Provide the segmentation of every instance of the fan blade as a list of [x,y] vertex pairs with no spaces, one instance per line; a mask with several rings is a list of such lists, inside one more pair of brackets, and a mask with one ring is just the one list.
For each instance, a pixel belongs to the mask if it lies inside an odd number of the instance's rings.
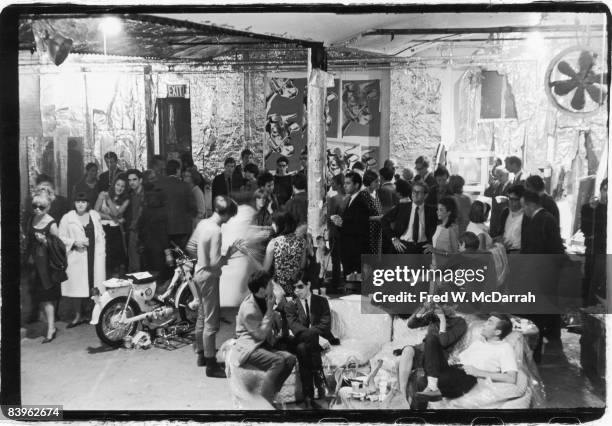
[[565,80],[561,81],[556,81],[551,83],[553,90],[556,95],[563,96],[567,94],[577,86],[577,84],[572,80]]
[[582,51],[580,55],[578,60],[579,66],[579,73],[583,75],[583,76],[587,74],[593,66],[593,58],[590,52],[586,51]]
[[602,73],[589,73],[585,79],[586,84],[587,83],[594,83],[601,84],[605,85],[607,82],[608,74],[606,73],[600,74]]
[[580,87],[578,88],[577,88],[573,97],[570,104],[573,109],[577,110],[581,110],[584,108],[585,104],[585,92],[584,88]]
[[588,85],[587,87],[586,85],[586,90],[590,97],[593,101],[599,104],[602,104],[605,96],[602,90],[598,87],[594,85]]
[[560,61],[557,66],[558,70],[562,73],[572,78],[576,76],[576,74],[572,67],[565,61]]

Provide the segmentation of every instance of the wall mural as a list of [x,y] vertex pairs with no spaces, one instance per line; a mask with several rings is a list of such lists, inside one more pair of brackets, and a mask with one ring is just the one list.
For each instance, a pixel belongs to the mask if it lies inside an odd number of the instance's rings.
[[351,81],[347,80],[342,83],[343,90],[342,95],[342,113],[343,118],[342,131],[342,136],[365,136],[380,137],[380,122],[381,118],[380,109],[380,80],[359,80]]
[[[289,172],[299,169],[299,154],[307,146],[307,87],[305,78],[272,77],[267,80],[265,91],[266,100],[265,151],[265,163],[268,170],[275,170],[277,158],[282,155],[289,159]],[[340,79],[335,79],[333,88],[328,88],[325,109],[326,134],[329,148],[331,143],[330,139],[341,139],[347,137],[379,137],[381,117],[380,108],[380,80],[354,80],[341,82]],[[340,149],[339,157],[360,158],[365,154],[367,163],[377,162],[377,147],[367,147],[363,153],[359,143],[339,144],[350,151],[345,152],[338,146],[334,146],[333,150]],[[342,86],[342,102],[340,102],[340,92]]]

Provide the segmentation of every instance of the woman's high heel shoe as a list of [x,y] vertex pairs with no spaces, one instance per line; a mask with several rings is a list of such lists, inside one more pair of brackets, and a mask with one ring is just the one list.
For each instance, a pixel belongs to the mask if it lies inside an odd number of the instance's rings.
[[45,337],[41,343],[43,344],[48,343],[54,340],[57,334],[57,329],[55,329],[52,334],[50,338],[46,337]]

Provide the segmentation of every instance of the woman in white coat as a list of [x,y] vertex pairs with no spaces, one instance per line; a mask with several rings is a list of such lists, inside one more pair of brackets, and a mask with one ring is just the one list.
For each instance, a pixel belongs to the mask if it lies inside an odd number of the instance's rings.
[[103,230],[99,213],[95,210],[91,210],[85,193],[80,193],[76,195],[74,203],[75,209],[64,215],[60,222],[59,231],[60,237],[66,245],[68,266],[66,272],[68,279],[61,284],[61,290],[62,296],[73,298],[75,314],[74,320],[68,324],[67,329],[86,323],[87,319],[83,319],[85,304],[90,295],[90,290],[94,284],[100,283],[106,279],[105,260],[105,235]]

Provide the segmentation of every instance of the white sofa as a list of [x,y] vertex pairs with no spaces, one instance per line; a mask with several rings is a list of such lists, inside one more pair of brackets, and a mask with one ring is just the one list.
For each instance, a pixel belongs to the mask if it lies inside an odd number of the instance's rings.
[[[395,378],[397,374],[397,358],[392,353],[394,349],[409,345],[415,345],[421,342],[425,336],[428,328],[409,329],[406,324],[407,320],[392,316],[368,306],[364,306],[370,313],[362,313],[361,296],[352,295],[330,300],[330,306],[332,317],[332,332],[340,341],[340,345],[334,346],[323,354],[323,366],[329,371],[346,364],[347,360],[353,360],[359,365],[363,366],[382,358],[383,362],[379,377]],[[463,397],[452,400],[444,400],[430,404],[429,408],[528,408],[532,406],[538,407],[543,401],[543,388],[528,345],[520,332],[514,331],[507,337],[514,347],[520,367],[519,382],[515,385],[491,384],[480,381],[475,388]],[[251,368],[239,367],[232,350],[232,341],[224,343],[226,367],[232,391],[233,404],[236,409],[272,408],[261,396],[259,391],[264,372]],[[277,396],[278,403],[289,403],[303,400],[297,365]],[[480,337],[480,331],[484,321],[467,314],[468,330],[456,347],[453,353],[457,353],[465,348],[475,339]]]

